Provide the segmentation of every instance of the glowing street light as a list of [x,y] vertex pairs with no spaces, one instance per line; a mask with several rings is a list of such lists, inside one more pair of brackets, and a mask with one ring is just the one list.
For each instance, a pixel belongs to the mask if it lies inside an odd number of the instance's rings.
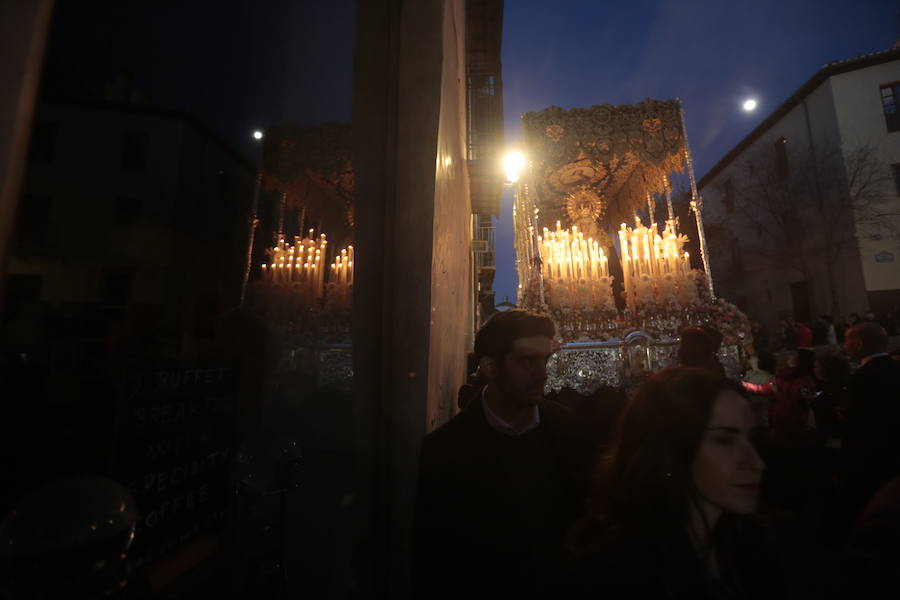
[[742,107],[745,112],[750,112],[754,111],[757,107],[758,103],[756,99],[752,98],[748,98],[743,102]]
[[263,132],[260,130],[254,130],[252,134],[253,139],[257,140],[261,140],[264,136]]
[[517,151],[513,151],[506,154],[503,159],[503,167],[508,181],[514,183],[518,181],[521,170],[524,168],[526,160],[523,154]]

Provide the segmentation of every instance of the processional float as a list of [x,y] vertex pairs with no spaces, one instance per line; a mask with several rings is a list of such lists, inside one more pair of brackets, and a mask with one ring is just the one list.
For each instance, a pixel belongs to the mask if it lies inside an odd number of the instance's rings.
[[[567,386],[588,395],[603,385],[620,388],[631,385],[650,372],[674,363],[680,329],[690,324],[712,324],[724,337],[719,357],[730,376],[739,375],[743,348],[751,342],[748,318],[733,305],[715,296],[702,220],[702,199],[698,195],[681,102],[648,100],[635,105],[603,105],[567,110],[555,106],[522,115],[527,168],[517,183],[513,215],[519,286],[518,306],[550,314],[557,325],[561,346],[548,363],[548,388],[558,391]],[[673,202],[671,176],[686,173],[689,183],[689,205],[696,223],[702,268],[693,268]],[[665,213],[656,207],[665,203]]]
[[[350,330],[356,251],[353,245],[354,219],[354,181],[351,160],[351,131],[349,126],[334,124],[306,127],[288,124],[269,129],[250,217],[250,231],[245,278],[249,279],[251,271],[257,274],[249,288],[247,308],[258,315],[268,327],[273,340],[276,372],[299,371],[315,377],[319,385],[346,384],[352,379],[352,363]],[[257,204],[261,187],[278,201],[271,212],[275,222],[271,224],[272,244],[254,249],[254,230],[259,224]],[[254,256],[259,262],[253,266]]]

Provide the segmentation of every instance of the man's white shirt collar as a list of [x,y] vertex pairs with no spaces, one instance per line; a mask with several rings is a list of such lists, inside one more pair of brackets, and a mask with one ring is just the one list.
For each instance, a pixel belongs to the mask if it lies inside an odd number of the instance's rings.
[[486,419],[490,426],[499,432],[511,436],[517,436],[522,435],[538,427],[540,423],[540,413],[537,404],[533,408],[533,412],[531,420],[520,429],[517,429],[490,410],[486,397],[487,385],[482,392],[482,405]]
[[860,365],[863,366],[873,359],[878,358],[884,356],[888,356],[888,352],[880,352],[882,353],[877,353],[869,355],[861,359]]

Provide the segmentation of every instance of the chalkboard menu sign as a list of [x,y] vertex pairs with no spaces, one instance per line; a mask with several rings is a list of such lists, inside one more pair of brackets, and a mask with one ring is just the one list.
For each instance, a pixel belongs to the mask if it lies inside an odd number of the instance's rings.
[[180,367],[149,369],[124,375],[117,433],[116,471],[119,479],[129,486],[136,499],[139,512],[136,534],[130,554],[134,565],[139,566],[165,556],[201,533],[219,532],[224,525],[229,500],[230,468],[234,451],[234,419],[236,400],[236,373],[232,366]]

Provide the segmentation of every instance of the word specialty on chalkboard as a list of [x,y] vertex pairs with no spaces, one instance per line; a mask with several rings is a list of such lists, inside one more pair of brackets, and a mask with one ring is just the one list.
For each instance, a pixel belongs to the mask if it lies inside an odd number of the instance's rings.
[[116,470],[120,479],[128,484],[137,501],[139,516],[134,543],[130,553],[133,562],[137,567],[166,555],[201,533],[216,533],[224,527],[231,489],[230,472],[235,449],[234,420],[236,400],[236,370],[230,366],[198,366],[186,365],[176,368],[152,368],[126,373],[123,378],[116,460]]

